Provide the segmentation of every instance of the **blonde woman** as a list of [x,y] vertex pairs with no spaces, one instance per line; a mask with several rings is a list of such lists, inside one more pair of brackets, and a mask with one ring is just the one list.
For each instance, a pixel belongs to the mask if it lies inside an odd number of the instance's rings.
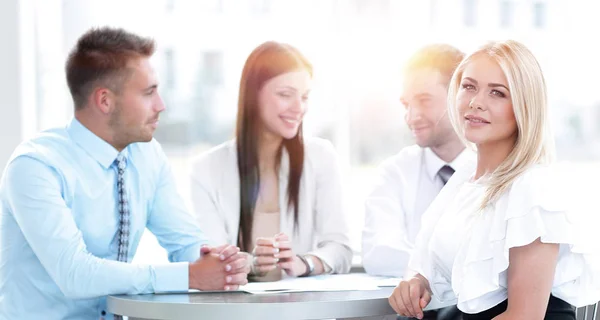
[[575,307],[595,303],[600,298],[598,280],[593,279],[590,242],[580,241],[586,237],[575,224],[576,219],[567,202],[563,185],[553,163],[553,140],[549,130],[545,83],[540,67],[532,53],[523,45],[514,41],[490,43],[467,57],[457,68],[449,88],[449,113],[453,126],[465,143],[476,149],[478,157],[476,166],[458,169],[423,217],[423,228],[417,238],[415,250],[408,265],[414,272],[397,286],[389,300],[391,305],[400,315],[422,318],[424,308],[433,297],[440,301],[455,301],[466,319],[575,319]]

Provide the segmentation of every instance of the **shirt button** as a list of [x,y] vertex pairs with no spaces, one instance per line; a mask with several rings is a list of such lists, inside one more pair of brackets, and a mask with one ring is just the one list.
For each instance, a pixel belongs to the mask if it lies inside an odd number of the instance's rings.
[[106,314],[107,313],[103,310],[101,313],[102,316],[105,316]]

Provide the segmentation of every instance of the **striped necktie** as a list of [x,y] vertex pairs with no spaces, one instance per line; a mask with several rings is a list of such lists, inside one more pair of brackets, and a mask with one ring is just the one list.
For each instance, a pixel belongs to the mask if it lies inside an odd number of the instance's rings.
[[[127,159],[121,154],[119,154],[115,161],[115,165],[117,172],[117,209],[119,217],[118,232],[118,253],[117,260],[126,263],[128,262],[128,251],[129,235],[130,215],[129,204],[127,199],[127,195],[124,176],[127,163]],[[113,316],[115,320],[123,320],[122,316],[117,315]]]

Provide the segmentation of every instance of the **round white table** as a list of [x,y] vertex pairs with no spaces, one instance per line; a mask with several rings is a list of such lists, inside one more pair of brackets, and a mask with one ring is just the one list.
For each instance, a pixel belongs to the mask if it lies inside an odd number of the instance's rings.
[[[213,319],[245,319],[276,320],[323,319],[361,317],[390,315],[395,313],[388,303],[388,298],[394,289],[390,287],[372,291],[303,292],[268,294],[251,294],[243,292],[197,293],[167,294],[127,295],[109,296],[107,302],[107,309],[112,313],[127,316],[131,319],[152,319],[167,320],[200,319],[208,320]],[[429,308],[435,308],[430,304]]]

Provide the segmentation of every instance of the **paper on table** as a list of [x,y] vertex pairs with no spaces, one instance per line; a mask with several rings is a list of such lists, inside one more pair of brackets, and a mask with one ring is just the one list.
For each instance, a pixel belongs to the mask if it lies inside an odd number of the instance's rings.
[[287,278],[274,282],[258,282],[250,283],[244,286],[240,287],[239,291],[244,291],[255,294],[263,294],[287,292],[312,292],[335,291],[373,290],[378,290],[381,282],[385,286],[395,286],[390,284],[391,279],[384,283],[382,277],[374,277],[364,274],[347,274],[345,275],[326,275],[304,278]]
[[[242,291],[254,294],[270,294],[286,292],[306,292],[329,291],[377,290],[381,287],[396,287],[401,280],[401,278],[378,276],[373,276],[362,273],[353,273],[355,274],[333,275],[323,275],[314,277],[302,278],[285,278],[282,280],[274,282],[258,282],[250,283],[239,288],[238,292]],[[156,294],[197,293],[232,293],[237,291],[202,291],[194,289],[190,289],[186,291],[162,293],[157,292]]]
[[391,277],[380,277],[379,279],[375,280],[378,287],[395,287],[399,284],[402,279],[403,278]]
[[379,287],[395,287],[399,284],[402,279],[398,277],[382,276],[375,276],[364,273],[357,273],[355,274],[343,275],[350,277],[351,281],[363,281],[367,283],[371,283]]

